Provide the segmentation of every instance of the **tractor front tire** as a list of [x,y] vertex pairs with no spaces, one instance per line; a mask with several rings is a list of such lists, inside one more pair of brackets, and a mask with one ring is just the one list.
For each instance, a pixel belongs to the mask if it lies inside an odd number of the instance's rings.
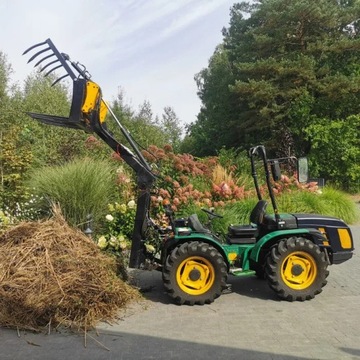
[[179,305],[185,304],[192,305],[196,304],[201,305],[212,303],[214,299],[220,296],[222,292],[226,287],[227,273],[227,267],[222,256],[217,249],[206,243],[195,241],[182,244],[174,249],[167,257],[163,270],[163,280],[164,286],[167,292],[175,301]]
[[327,282],[326,279],[329,273],[327,269],[328,264],[323,253],[318,246],[311,241],[307,239],[299,237],[291,237],[280,242],[272,248],[265,267],[266,275],[270,288],[273,289],[280,298],[289,301],[301,301],[310,300],[320,293]]

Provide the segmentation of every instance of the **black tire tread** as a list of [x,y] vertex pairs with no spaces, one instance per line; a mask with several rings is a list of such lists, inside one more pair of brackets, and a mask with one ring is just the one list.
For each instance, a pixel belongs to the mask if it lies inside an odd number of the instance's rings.
[[[290,238],[282,240],[275,246],[271,249],[270,254],[267,258],[265,269],[267,281],[271,289],[282,299],[289,301],[303,301],[312,299],[318,294],[322,292],[322,288],[328,283],[326,279],[330,273],[327,269],[328,264],[324,254],[317,245],[310,240],[300,237],[290,237]],[[317,271],[318,275],[313,284],[309,288],[302,290],[297,290],[291,289],[281,280],[280,269],[282,259],[293,252],[298,250],[308,252],[314,259],[317,265]]]
[[[207,243],[196,241],[184,243],[173,249],[173,250],[167,257],[163,269],[162,277],[165,289],[169,296],[179,305],[185,304],[190,305],[202,305],[212,303],[215,299],[221,295],[222,291],[226,288],[227,272],[227,267],[222,256],[217,249]],[[197,296],[184,293],[177,285],[175,279],[175,275],[177,267],[187,256],[195,256],[193,255],[204,256],[212,263],[217,274],[213,286],[204,294]]]

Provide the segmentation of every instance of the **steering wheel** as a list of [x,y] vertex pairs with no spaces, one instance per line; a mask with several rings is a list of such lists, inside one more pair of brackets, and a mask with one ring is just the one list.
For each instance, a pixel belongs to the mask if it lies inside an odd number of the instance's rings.
[[216,218],[223,218],[223,216],[215,213],[207,209],[203,208],[201,210],[208,214],[210,216]]

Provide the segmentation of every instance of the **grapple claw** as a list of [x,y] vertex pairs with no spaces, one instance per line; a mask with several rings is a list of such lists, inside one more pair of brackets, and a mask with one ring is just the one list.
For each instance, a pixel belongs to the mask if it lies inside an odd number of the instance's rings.
[[54,71],[62,67],[62,64],[61,64],[57,66],[56,66],[48,71],[48,72],[44,74],[45,78],[47,76]]
[[45,41],[34,45],[25,50],[22,55],[24,55],[28,53],[30,51],[36,47],[41,46],[47,44],[47,41],[50,39],[46,40]]
[[53,53],[39,60],[34,66],[35,67],[36,67],[42,62],[47,59],[52,57],[56,55]]
[[57,63],[58,62],[60,61],[58,59],[50,62],[40,69],[40,72],[42,72],[47,68],[53,64]]
[[37,56],[47,51],[51,50],[49,46],[48,48],[46,48],[42,50],[41,50],[33,55],[28,61],[28,63],[29,63],[34,60]]
[[[35,65],[35,67],[42,63],[44,61],[54,56],[56,57],[56,61],[51,61],[44,66],[40,71],[42,71],[51,65],[57,63],[55,62],[60,62],[60,65],[56,66],[46,73],[45,76],[62,67],[66,70],[66,76],[61,76],[54,84],[67,76],[71,76],[72,80],[76,80],[77,78],[70,65],[74,67],[68,56],[65,54],[60,53],[51,40],[48,39],[43,42],[34,45],[24,51],[23,55],[24,55],[36,48],[41,46],[48,45],[48,46],[40,50],[31,56],[27,63],[29,63],[40,55],[50,51],[50,53],[40,59]],[[79,73],[79,77],[83,74]]]
[[52,86],[53,86],[68,76],[70,75],[68,74],[66,74],[62,76],[54,81],[51,85]]

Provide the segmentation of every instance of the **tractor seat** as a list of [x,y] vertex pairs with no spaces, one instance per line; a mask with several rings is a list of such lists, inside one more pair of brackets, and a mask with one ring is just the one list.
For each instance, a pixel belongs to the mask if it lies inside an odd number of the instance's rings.
[[198,217],[197,214],[193,214],[189,216],[188,221],[188,225],[193,231],[201,233],[210,233],[210,231],[206,228],[203,226]]
[[252,211],[250,216],[250,220],[251,224],[249,225],[230,225],[228,228],[228,233],[226,237],[228,244],[251,244],[256,242],[256,238],[258,234],[258,228],[263,222],[265,217],[267,204],[266,200],[260,200],[256,205]]
[[264,200],[259,200],[257,204],[255,206],[250,215],[250,222],[258,226],[262,224],[264,220],[264,218],[266,214],[267,202]]

